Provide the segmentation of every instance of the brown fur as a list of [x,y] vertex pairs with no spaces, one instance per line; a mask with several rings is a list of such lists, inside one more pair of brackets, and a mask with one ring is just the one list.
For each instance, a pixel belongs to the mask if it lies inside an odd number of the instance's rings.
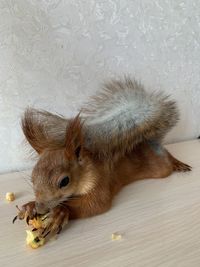
[[[103,213],[111,207],[113,198],[121,189],[124,186],[136,180],[151,178],[164,178],[171,174],[174,170],[181,171],[190,170],[190,167],[180,162],[173,157],[163,147],[161,153],[157,153],[151,145],[147,143],[138,144],[130,153],[126,154],[123,158],[114,160],[111,165],[109,160],[105,159],[97,159],[84,145],[84,141],[82,133],[82,125],[79,115],[75,119],[70,121],[66,131],[66,137],[65,144],[61,147],[56,148],[52,145],[46,149],[46,141],[43,148],[40,142],[39,150],[40,158],[33,170],[32,177],[36,200],[35,205],[31,202],[24,205],[23,207],[32,217],[35,210],[40,213],[44,213],[51,209],[54,223],[44,232],[45,236],[50,231],[55,232],[60,230],[64,223],[69,219],[74,219],[92,216]],[[69,184],[63,188],[59,188],[59,183],[66,175],[70,178]],[[33,147],[38,151],[38,145],[32,142]],[[78,154],[76,154],[77,147],[81,146]],[[29,127],[27,131],[24,132],[29,134]]]
[[[50,231],[59,232],[64,223],[69,219],[82,218],[91,216],[105,212],[111,207],[113,198],[125,185],[140,179],[157,178],[163,178],[168,176],[174,171],[189,171],[191,167],[174,158],[160,143],[161,139],[178,120],[178,114],[175,102],[169,100],[161,94],[152,94],[146,93],[143,87],[134,80],[126,79],[122,81],[113,81],[107,84],[104,92],[98,95],[73,119],[68,120],[60,116],[48,112],[31,109],[27,109],[22,120],[22,128],[28,142],[39,153],[39,159],[32,172],[32,180],[36,201],[25,204],[23,207],[32,218],[36,212],[43,213],[50,211],[54,222],[45,229],[44,236]],[[63,187],[64,179],[68,183]]]

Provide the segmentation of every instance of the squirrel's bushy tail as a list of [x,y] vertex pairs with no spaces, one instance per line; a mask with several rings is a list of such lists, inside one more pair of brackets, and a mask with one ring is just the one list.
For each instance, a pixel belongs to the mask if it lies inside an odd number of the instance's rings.
[[131,151],[136,144],[148,140],[161,140],[166,134],[176,123],[179,117],[176,103],[163,94],[158,92],[152,93],[146,92],[141,84],[134,80],[127,78],[119,81],[114,80],[104,85],[104,91],[92,98],[82,110],[81,116],[85,119],[84,125],[88,146],[96,153],[106,155],[111,155],[116,152],[120,152],[122,154]]
[[[104,85],[104,90],[89,100],[80,113],[80,117],[83,122],[83,133],[85,146],[92,152],[98,156],[111,157],[116,153],[122,156],[127,152],[130,152],[138,143],[153,140],[161,140],[165,135],[176,123],[178,119],[178,112],[175,102],[170,100],[168,96],[166,96],[161,93],[150,93],[145,91],[142,85],[134,80],[126,79],[119,81],[112,81]],[[59,148],[65,145],[66,130],[69,120],[57,115],[44,111],[32,109],[27,109],[22,120],[22,127],[25,135],[28,141],[38,152],[47,147]]]

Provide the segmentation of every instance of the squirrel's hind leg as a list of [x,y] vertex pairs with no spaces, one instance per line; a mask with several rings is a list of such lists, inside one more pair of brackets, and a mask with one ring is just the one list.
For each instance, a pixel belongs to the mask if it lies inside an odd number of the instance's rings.
[[180,161],[175,158],[168,152],[169,157],[171,162],[172,162],[173,170],[174,171],[180,172],[184,172],[191,171],[192,167]]
[[[164,159],[167,157],[168,159],[168,163],[170,164],[161,164],[165,162],[165,160],[163,161],[161,160],[160,162],[160,166],[163,166],[163,169],[170,173],[170,169],[172,173],[173,171],[182,172],[191,171],[192,167],[180,161],[175,158],[165,149],[159,143],[155,141],[150,141],[147,143],[151,146],[150,147],[152,151],[153,149],[155,157],[160,156],[160,159]],[[165,178],[165,175],[164,176]]]

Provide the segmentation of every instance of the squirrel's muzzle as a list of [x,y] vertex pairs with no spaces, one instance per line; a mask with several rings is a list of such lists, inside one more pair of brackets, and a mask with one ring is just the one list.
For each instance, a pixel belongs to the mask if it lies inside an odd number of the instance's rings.
[[48,212],[49,210],[48,206],[43,202],[36,202],[35,204],[37,213],[40,214],[44,214]]

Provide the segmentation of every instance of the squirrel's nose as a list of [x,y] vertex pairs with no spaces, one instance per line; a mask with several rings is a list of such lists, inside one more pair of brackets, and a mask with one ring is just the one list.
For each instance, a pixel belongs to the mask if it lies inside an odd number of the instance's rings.
[[38,214],[43,214],[47,213],[49,209],[48,208],[46,204],[42,202],[36,202],[35,204],[36,210]]

